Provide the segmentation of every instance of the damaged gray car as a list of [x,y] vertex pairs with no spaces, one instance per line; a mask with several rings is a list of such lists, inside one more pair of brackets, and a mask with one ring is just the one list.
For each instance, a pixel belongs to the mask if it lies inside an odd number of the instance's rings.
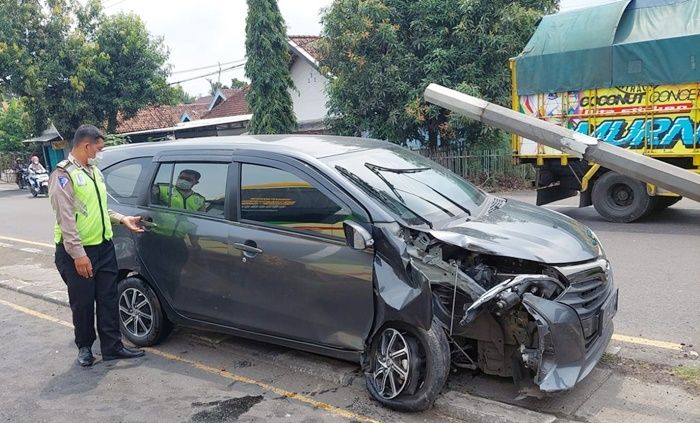
[[590,229],[568,217],[546,209],[489,195],[432,161],[386,142],[344,137],[287,135],[222,137],[106,148],[103,169],[112,209],[125,214],[141,216],[147,231],[139,235],[117,228],[115,241],[120,269],[120,317],[122,333],[134,344],[145,346],[161,342],[175,324],[223,332],[358,362],[362,367],[371,397],[393,409],[415,411],[429,408],[445,384],[451,367],[479,370],[487,374],[513,378],[524,396],[570,390],[590,373],[602,355],[612,335],[617,299],[611,268],[599,241]]

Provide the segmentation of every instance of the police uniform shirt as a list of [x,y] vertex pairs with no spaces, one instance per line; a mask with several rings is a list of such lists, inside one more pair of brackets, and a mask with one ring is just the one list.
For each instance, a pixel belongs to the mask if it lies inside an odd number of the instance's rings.
[[[55,213],[57,223],[61,230],[63,238],[63,244],[67,253],[74,259],[81,257],[86,256],[76,225],[75,218],[74,192],[69,173],[61,167],[57,167],[51,175],[49,182],[49,195],[50,201]],[[80,164],[71,153],[69,154],[68,161],[79,169],[83,170],[92,177],[92,166],[85,167]],[[120,214],[108,209],[109,218],[112,223],[120,223],[124,216]]]

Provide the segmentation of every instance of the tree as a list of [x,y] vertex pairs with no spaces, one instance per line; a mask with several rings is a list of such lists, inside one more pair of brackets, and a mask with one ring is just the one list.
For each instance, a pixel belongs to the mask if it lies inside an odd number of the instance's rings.
[[173,103],[178,101],[177,91],[167,84],[169,69],[166,65],[168,53],[161,40],[151,36],[138,16],[126,14],[106,16],[99,0],[90,0],[83,5],[75,0],[3,0],[0,5],[0,64],[4,78],[0,80],[0,91],[23,98],[31,118],[33,131],[38,133],[45,129],[50,119],[64,136],[69,137],[81,123],[92,123],[112,131],[116,128],[118,116],[129,117],[148,104]]
[[427,104],[421,96],[428,83],[434,82],[508,106],[510,91],[509,59],[520,52],[533,32],[540,17],[557,9],[558,0],[420,0],[416,1],[394,0],[337,0],[327,9],[322,18],[324,28],[320,44],[322,72],[332,75],[328,86],[329,102],[329,124],[338,133],[352,135],[366,134],[399,143],[417,139],[431,147],[441,142],[473,142],[492,143],[501,138],[500,132],[455,116],[444,109]]
[[250,80],[250,88],[247,94],[247,100],[253,115],[249,124],[250,133],[257,134],[289,133],[296,129],[296,120],[289,90],[295,88],[289,72],[290,54],[288,49],[285,25],[278,7],[276,0],[248,0],[248,13],[246,21],[246,55],[245,74]]
[[27,149],[22,141],[28,138],[31,132],[29,118],[20,99],[10,99],[8,102],[0,104],[0,152],[19,152]]
[[249,85],[248,82],[240,80],[237,78],[233,78],[231,82],[230,87],[232,89],[241,89],[245,88]]
[[191,95],[184,90],[181,85],[177,85],[173,87],[173,93],[175,98],[173,104],[191,104],[196,100],[196,96]]
[[214,81],[210,79],[207,79],[210,85],[210,89],[209,94],[213,96],[215,95],[217,91],[225,89],[229,89],[229,87],[223,84],[219,81]]

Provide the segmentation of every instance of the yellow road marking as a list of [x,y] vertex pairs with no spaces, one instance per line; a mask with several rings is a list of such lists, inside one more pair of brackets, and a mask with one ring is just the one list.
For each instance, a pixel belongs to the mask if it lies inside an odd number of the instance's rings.
[[[243,376],[235,374],[225,370],[215,368],[196,361],[185,358],[153,348],[144,348],[148,352],[171,361],[187,364],[199,370],[238,382],[257,386],[264,390],[274,393],[280,396],[296,400],[316,408],[350,420],[372,423],[378,423],[381,421],[352,412],[314,399],[299,393],[287,390]],[[34,317],[47,320],[73,329],[73,324],[29,308],[0,299],[0,303],[20,312],[27,314]]]
[[0,299],[0,303],[20,312],[42,319],[46,320],[65,326],[69,328],[73,328],[73,325],[69,322],[64,321],[51,316],[16,304]]
[[38,242],[27,240],[16,238],[4,236],[0,236],[0,239],[8,241],[20,242],[22,243],[34,245],[49,248],[55,248],[55,244],[50,244]]
[[617,341],[634,344],[648,346],[665,349],[680,351],[683,349],[682,345],[675,343],[670,342],[630,336],[617,334],[613,334],[612,339]]

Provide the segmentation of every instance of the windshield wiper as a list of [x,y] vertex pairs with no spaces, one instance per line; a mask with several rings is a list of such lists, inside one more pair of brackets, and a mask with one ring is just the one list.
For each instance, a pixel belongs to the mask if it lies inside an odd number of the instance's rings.
[[371,170],[383,171],[388,172],[400,174],[407,173],[416,173],[426,171],[432,169],[428,167],[420,168],[407,168],[401,169],[389,168],[381,166],[366,162],[365,166]]
[[367,182],[363,180],[357,175],[353,173],[341,166],[335,164],[335,169],[339,171],[344,176],[368,193],[374,196],[391,208],[401,216],[401,210],[398,208],[403,208],[427,225],[433,230],[433,224],[403,204],[397,205],[397,202],[383,192],[375,188]]
[[[382,176],[380,172],[387,172],[399,174],[418,173],[432,169],[428,167],[420,168],[416,168],[394,169],[381,166],[366,162],[364,166],[372,171],[386,183],[390,188],[394,186]],[[471,211],[448,197],[429,185],[417,179],[407,176],[410,179],[427,187],[440,196],[464,212],[469,216],[471,216]],[[412,194],[435,206],[437,205],[422,197]],[[439,209],[446,212],[446,209],[438,206]],[[454,216],[451,212],[447,215]]]

